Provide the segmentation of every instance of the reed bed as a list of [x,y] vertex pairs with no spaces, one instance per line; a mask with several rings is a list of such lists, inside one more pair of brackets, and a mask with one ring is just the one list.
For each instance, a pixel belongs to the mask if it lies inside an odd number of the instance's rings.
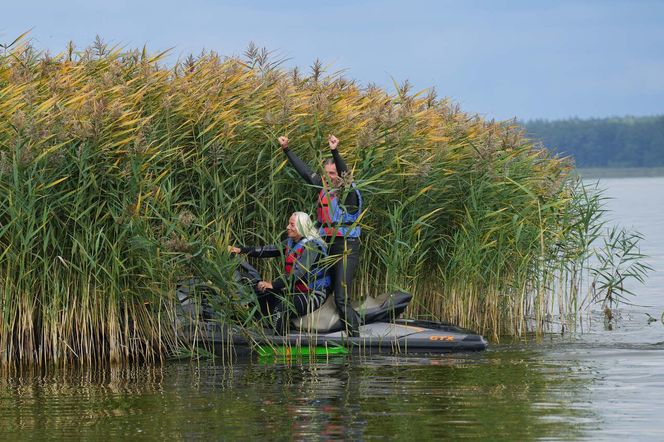
[[[78,51],[72,45],[56,56],[38,52],[28,45],[15,45],[0,56],[0,336],[0,364],[87,364],[156,361],[182,346],[173,323],[177,306],[173,294],[176,282],[198,274],[214,282],[223,298],[234,290],[229,278],[232,268],[225,250],[228,244],[270,243],[280,236],[291,211],[315,211],[314,191],[302,184],[277,146],[276,137],[287,134],[296,153],[318,165],[327,156],[326,135],[334,132],[367,203],[363,218],[363,254],[354,297],[401,288],[415,293],[411,315],[455,322],[492,336],[541,329],[551,314],[576,312],[584,297],[578,289],[584,274],[583,263],[602,224],[599,197],[584,190],[572,173],[572,163],[532,144],[514,123],[489,121],[466,113],[431,91],[413,92],[406,82],[391,93],[374,86],[363,87],[334,73],[327,74],[317,61],[308,73],[282,69],[264,51],[251,46],[243,58],[223,58],[211,52],[168,66],[159,54],[108,47],[99,40],[91,47]],[[224,303],[220,315],[233,309]]]

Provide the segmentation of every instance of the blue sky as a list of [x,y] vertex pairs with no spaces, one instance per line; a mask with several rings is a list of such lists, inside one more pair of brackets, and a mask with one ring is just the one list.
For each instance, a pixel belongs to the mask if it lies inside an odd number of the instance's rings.
[[240,55],[251,41],[274,51],[278,57],[288,58],[287,65],[308,68],[316,58],[364,84],[372,82],[392,90],[393,81],[410,80],[417,90],[435,86],[440,96],[449,97],[467,111],[502,120],[514,117],[522,119],[664,114],[664,0],[549,0],[385,1],[369,0],[347,1],[178,1],[166,0],[126,1],[42,0],[4,3],[0,9],[0,42],[6,43],[32,27],[30,37],[37,48],[60,52],[71,39],[80,47],[90,44],[98,33],[107,42],[132,48],[146,45],[154,53],[174,46],[173,59],[210,48],[224,55]]

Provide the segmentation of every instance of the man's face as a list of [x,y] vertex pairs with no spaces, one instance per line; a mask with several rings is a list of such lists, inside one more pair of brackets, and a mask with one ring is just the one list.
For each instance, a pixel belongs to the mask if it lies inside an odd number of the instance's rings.
[[337,173],[337,169],[335,164],[325,164],[324,167],[327,176],[329,180],[329,182],[332,186],[337,187],[341,184],[341,179]]

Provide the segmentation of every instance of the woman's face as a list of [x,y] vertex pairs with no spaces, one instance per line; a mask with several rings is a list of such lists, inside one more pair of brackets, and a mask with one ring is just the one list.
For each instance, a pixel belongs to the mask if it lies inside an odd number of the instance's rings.
[[302,237],[298,231],[297,228],[297,218],[295,214],[292,214],[290,218],[286,229],[288,238],[298,241]]

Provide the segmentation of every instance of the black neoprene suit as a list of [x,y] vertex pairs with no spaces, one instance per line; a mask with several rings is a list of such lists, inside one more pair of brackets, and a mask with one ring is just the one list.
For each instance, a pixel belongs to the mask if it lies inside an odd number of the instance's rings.
[[[319,308],[327,298],[327,293],[315,291],[304,293],[291,290],[295,281],[301,281],[308,285],[309,277],[322,254],[320,249],[309,241],[303,248],[302,252],[294,264],[291,274],[283,274],[271,281],[273,288],[262,292],[256,291],[262,314],[272,318],[275,331],[279,334],[287,334],[291,318],[302,316]],[[265,258],[283,256],[287,241],[277,245],[271,245],[252,247],[240,247],[242,253],[252,257]]]
[[[351,335],[356,336],[359,332],[359,316],[350,303],[350,297],[353,278],[359,263],[360,243],[359,238],[353,238],[341,236],[324,237],[329,246],[328,254],[332,257],[344,257],[335,261],[329,271],[332,281],[335,302],[338,312],[346,330]],[[286,148],[284,151],[289,161],[303,179],[308,183],[316,187],[318,193],[323,185],[321,176],[311,170],[309,166],[296,156],[290,149]],[[351,213],[358,211],[359,203],[357,192],[349,191],[343,204],[344,209]],[[348,172],[348,168],[336,149],[331,149],[337,172],[341,176]]]

